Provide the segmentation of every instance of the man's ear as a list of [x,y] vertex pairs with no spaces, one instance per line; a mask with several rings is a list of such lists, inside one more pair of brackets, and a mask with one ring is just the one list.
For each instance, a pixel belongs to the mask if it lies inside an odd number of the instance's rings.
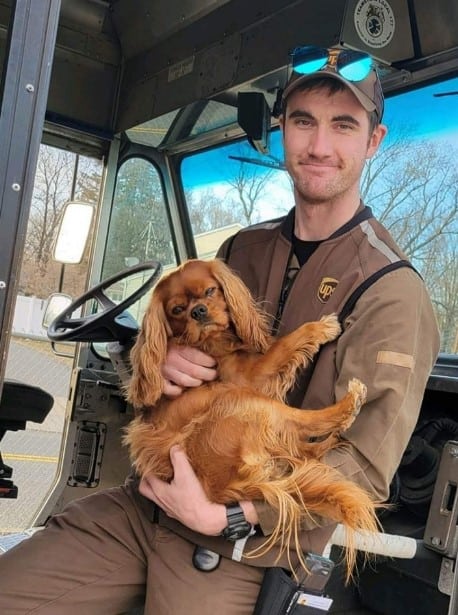
[[378,124],[374,129],[370,138],[369,141],[366,157],[368,159],[372,158],[378,150],[379,147],[386,135],[388,131],[387,126],[383,124]]

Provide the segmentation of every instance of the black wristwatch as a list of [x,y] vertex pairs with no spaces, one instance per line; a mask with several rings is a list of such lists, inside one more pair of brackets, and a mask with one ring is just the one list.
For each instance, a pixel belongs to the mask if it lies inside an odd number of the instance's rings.
[[246,519],[242,508],[237,504],[226,504],[226,512],[228,524],[226,528],[222,531],[222,535],[226,540],[234,542],[240,539],[247,537],[252,531],[253,527]]

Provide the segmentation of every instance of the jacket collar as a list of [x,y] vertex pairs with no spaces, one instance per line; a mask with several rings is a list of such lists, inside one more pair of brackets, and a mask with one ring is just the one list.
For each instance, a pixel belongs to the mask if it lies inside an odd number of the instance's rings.
[[[361,204],[353,218],[338,229],[329,237],[326,239],[333,239],[342,235],[369,218],[373,218],[373,214],[371,208],[364,205],[361,201]],[[282,223],[281,232],[286,239],[291,242],[293,237],[295,217],[295,207],[291,209]]]

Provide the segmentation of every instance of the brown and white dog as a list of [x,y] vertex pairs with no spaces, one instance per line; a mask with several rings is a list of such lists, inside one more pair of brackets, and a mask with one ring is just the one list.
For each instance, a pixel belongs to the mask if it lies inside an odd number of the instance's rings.
[[[245,285],[223,262],[191,260],[164,276],[154,289],[136,342],[131,354],[132,376],[127,392],[128,399],[138,411],[125,436],[137,473],[141,476],[151,473],[166,481],[171,480],[173,473],[169,455],[170,448],[177,443],[183,448],[209,499],[218,503],[228,503],[244,500],[265,500],[279,513],[276,529],[264,545],[266,550],[278,541],[281,554],[293,540],[298,548],[298,534],[302,519],[317,515],[344,524],[349,540],[346,559],[350,571],[356,558],[350,535],[355,530],[377,531],[376,506],[365,491],[320,460],[325,452],[339,443],[339,433],[349,428],[365,400],[367,388],[356,379],[351,380],[345,397],[332,406],[317,410],[296,409],[284,404],[284,396],[294,383],[297,369],[307,365],[321,345],[336,338],[341,331],[336,315],[325,316],[320,321],[306,323],[293,332],[280,338],[273,338],[269,331],[269,318],[256,304]],[[161,369],[166,357],[168,343],[172,338],[175,343],[197,347],[217,360],[218,377],[216,381],[185,390],[178,398],[170,399],[164,396]]]

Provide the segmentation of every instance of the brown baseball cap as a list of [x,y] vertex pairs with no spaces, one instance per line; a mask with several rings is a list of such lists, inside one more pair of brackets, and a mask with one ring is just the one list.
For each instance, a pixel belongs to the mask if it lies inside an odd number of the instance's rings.
[[350,81],[341,76],[331,65],[327,65],[314,73],[302,74],[293,72],[282,94],[283,107],[289,95],[303,84],[307,82],[318,78],[325,77],[337,80],[344,84],[356,97],[364,108],[369,112],[376,111],[380,122],[383,116],[384,104],[384,98],[381,84],[376,69],[372,68],[367,77],[359,81]]

